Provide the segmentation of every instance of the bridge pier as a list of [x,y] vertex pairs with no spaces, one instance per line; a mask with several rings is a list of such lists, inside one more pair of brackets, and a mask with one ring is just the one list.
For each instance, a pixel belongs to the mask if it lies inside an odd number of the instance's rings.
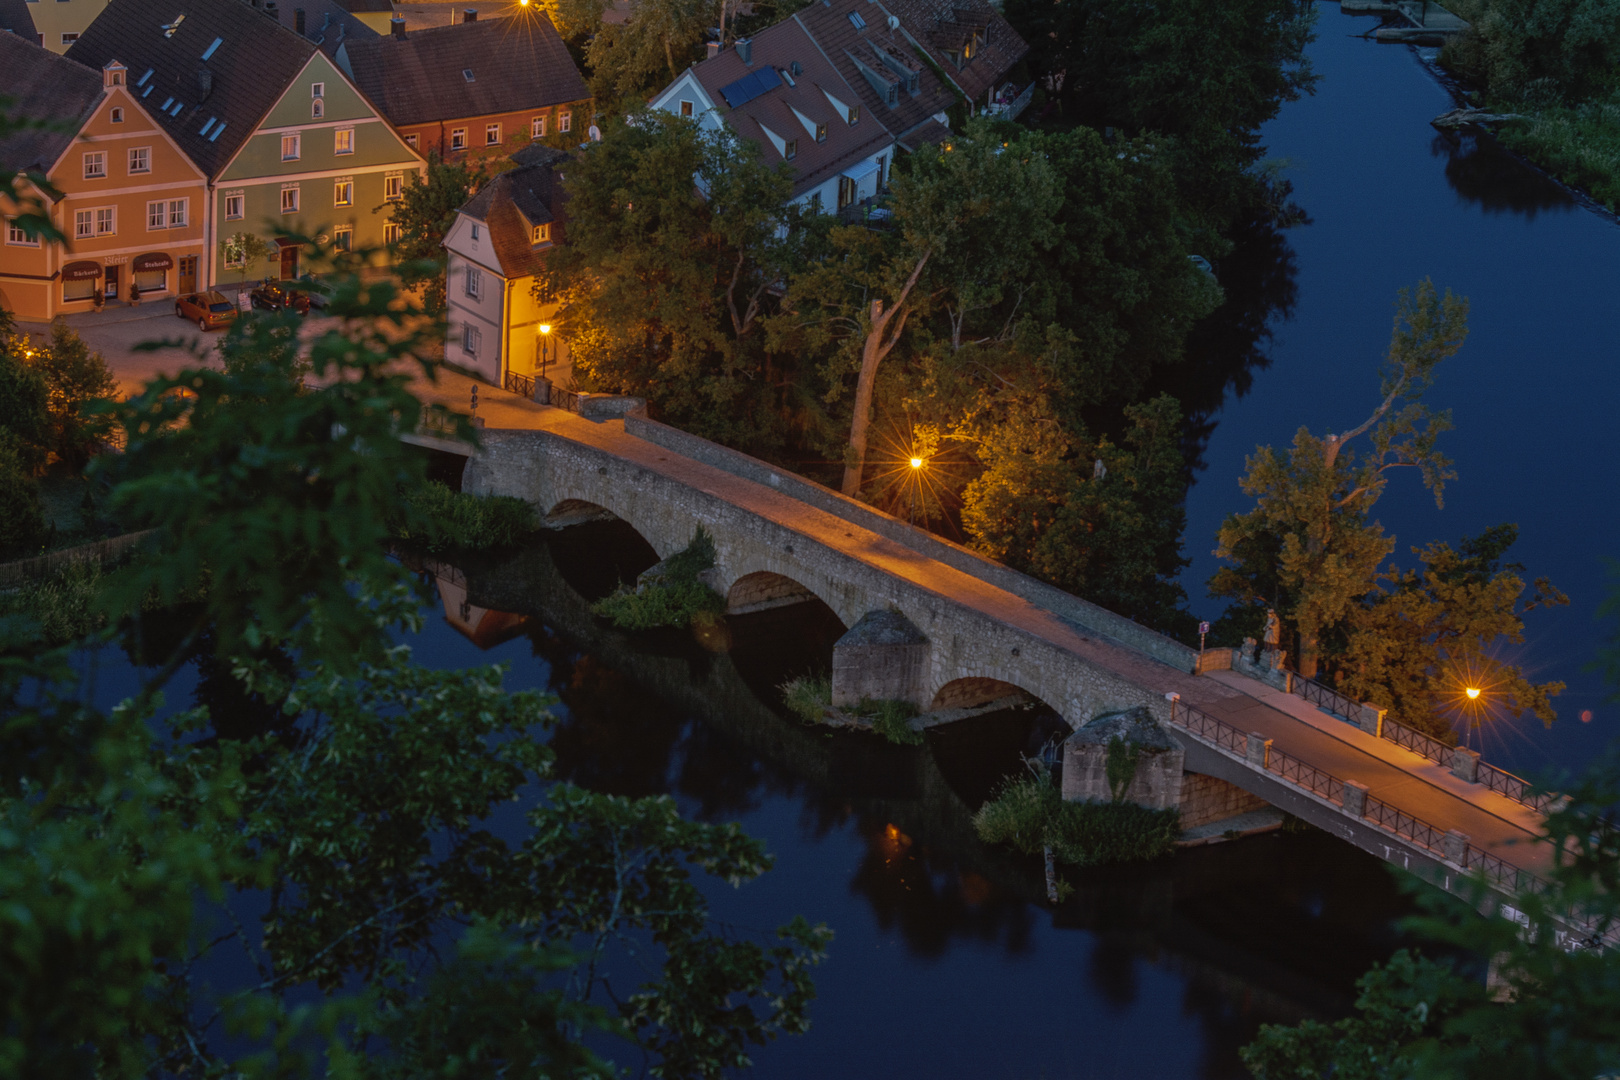
[[832,704],[836,707],[858,705],[862,699],[904,701],[925,709],[930,704],[926,699],[930,649],[927,637],[902,614],[894,610],[879,610],[866,613],[834,646],[831,684]]

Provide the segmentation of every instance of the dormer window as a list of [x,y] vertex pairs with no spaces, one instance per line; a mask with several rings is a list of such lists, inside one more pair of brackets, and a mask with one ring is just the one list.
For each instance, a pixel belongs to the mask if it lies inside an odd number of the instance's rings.
[[792,160],[796,158],[797,154],[797,139],[786,140],[784,152],[784,158],[787,160]]
[[849,21],[856,30],[863,30],[866,26],[864,20],[858,12],[851,11],[848,16]]
[[848,112],[848,125],[853,126],[859,122],[860,116],[860,106],[851,106]]
[[537,245],[550,242],[550,229],[549,224],[539,224],[532,227],[532,244]]
[[819,122],[816,126],[815,136],[816,142],[821,143],[826,141],[827,137],[827,125]]

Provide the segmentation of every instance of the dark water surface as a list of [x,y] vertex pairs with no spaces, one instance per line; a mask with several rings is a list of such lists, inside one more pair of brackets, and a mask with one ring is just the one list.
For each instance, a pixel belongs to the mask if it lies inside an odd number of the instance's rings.
[[[1188,499],[1188,592],[1197,599],[1217,564],[1210,551],[1221,518],[1248,505],[1235,481],[1258,443],[1284,448],[1301,424],[1320,435],[1359,424],[1377,404],[1377,364],[1387,346],[1396,291],[1427,276],[1471,300],[1469,343],[1441,371],[1428,402],[1453,409],[1456,429],[1441,440],[1459,472],[1440,511],[1414,475],[1396,475],[1376,514],[1397,540],[1396,561],[1412,566],[1411,548],[1473,534],[1502,521],[1522,528],[1512,557],[1570,594],[1571,606],[1530,616],[1525,646],[1511,651],[1537,679],[1568,682],[1552,732],[1533,718],[1497,720],[1483,735],[1486,757],[1514,769],[1575,768],[1620,733],[1620,713],[1590,665],[1602,632],[1595,611],[1604,593],[1604,559],[1620,556],[1620,441],[1613,430],[1620,407],[1620,231],[1611,218],[1580,207],[1557,185],[1488,144],[1441,135],[1427,122],[1454,105],[1414,50],[1357,39],[1377,21],[1340,15],[1337,4],[1323,3],[1311,60],[1323,77],[1315,96],[1286,106],[1264,133],[1269,152],[1289,163],[1286,173],[1312,223],[1286,232],[1295,268],[1292,319],[1274,322],[1269,368],[1254,375],[1252,390],[1218,411],[1203,457],[1208,466]],[[1204,618],[1218,614],[1221,603],[1205,601]]]

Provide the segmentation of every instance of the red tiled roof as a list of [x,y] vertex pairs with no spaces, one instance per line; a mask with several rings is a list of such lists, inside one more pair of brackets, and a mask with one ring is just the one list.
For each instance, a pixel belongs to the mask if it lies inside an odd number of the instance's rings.
[[556,166],[567,159],[567,154],[535,145],[514,156],[520,167],[500,174],[485,184],[460,212],[485,223],[502,274],[509,280],[536,274],[542,266],[548,246],[535,247],[532,240],[533,225],[551,224],[550,246],[562,242],[564,193],[554,171]]
[[[767,165],[784,159],[764,129],[783,139],[796,141],[797,154],[789,163],[795,174],[792,197],[796,198],[893,142],[892,133],[822,53],[804,26],[790,18],[759,32],[751,40],[751,63],[745,65],[734,47],[696,65],[692,71],[733,132],[761,145]],[[721,90],[752,72],[771,69],[786,73],[778,86],[734,108],[729,108]],[[846,104],[862,106],[858,122],[852,125],[829,102],[827,92]],[[817,142],[813,130],[806,127],[801,115],[813,125],[825,125],[827,134],[824,142]],[[791,75],[795,63],[799,65],[800,75]]]
[[[901,29],[923,48],[970,100],[980,102],[1028,52],[1028,46],[997,9],[986,0],[882,0],[881,6],[900,19]],[[972,31],[982,28],[983,40],[976,53],[958,70],[951,56],[952,50],[959,50]]]

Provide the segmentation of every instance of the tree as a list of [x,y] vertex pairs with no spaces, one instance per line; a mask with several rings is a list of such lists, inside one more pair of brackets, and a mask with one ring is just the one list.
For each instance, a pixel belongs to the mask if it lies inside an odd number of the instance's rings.
[[410,174],[398,202],[377,207],[374,212],[391,209],[391,221],[401,229],[395,253],[400,281],[408,287],[421,289],[423,310],[432,316],[444,312],[446,260],[442,244],[460,209],[499,168],[497,161],[469,159],[447,162],[434,151],[429,152],[425,179],[419,174]]
[[1615,0],[1467,0],[1458,11],[1470,24],[1458,38],[1448,43],[1442,55],[1447,64],[1481,86],[1493,97],[1512,102],[1525,101],[1533,105],[1581,102],[1617,88],[1616,72],[1620,67],[1620,3]]
[[[1441,542],[1417,552],[1422,569],[1403,571],[1393,567],[1380,577],[1385,586],[1366,605],[1352,610],[1338,685],[1345,694],[1387,708],[1398,721],[1441,738],[1452,736],[1452,725],[1446,714],[1460,715],[1473,728],[1503,709],[1517,715],[1529,710],[1548,724],[1556,717],[1549,700],[1564,688],[1563,682],[1531,683],[1517,666],[1494,659],[1490,647],[1499,640],[1522,644],[1525,614],[1538,607],[1567,604],[1567,598],[1544,578],[1537,579],[1527,601],[1522,565],[1502,563],[1502,557],[1517,537],[1517,526],[1501,525],[1461,542],[1459,551]],[[1482,692],[1475,700],[1465,696],[1468,686]]]
[[778,438],[766,379],[762,322],[775,303],[770,289],[783,278],[801,239],[788,231],[796,213],[784,206],[791,186],[785,170],[764,165],[757,147],[723,130],[705,131],[689,120],[650,110],[609,122],[602,141],[582,151],[567,173],[569,242],[553,251],[536,281],[536,299],[558,303],[557,331],[567,336],[577,379],[588,389],[641,395],[661,415],[705,437],[754,448]]
[[602,102],[615,103],[629,99],[645,100],[677,77],[700,56],[705,33],[716,22],[716,7],[707,0],[631,0],[627,19],[623,23],[601,24],[598,6],[598,23],[587,50],[593,96]]
[[49,345],[31,351],[30,364],[44,376],[48,391],[51,449],[58,459],[75,472],[81,471],[110,433],[112,425],[106,410],[96,406],[110,403],[117,389],[117,383],[100,353],[93,353],[74,330],[59,318],[52,323]]
[[[1427,278],[1413,293],[1402,289],[1389,351],[1382,367],[1380,404],[1364,421],[1342,434],[1319,437],[1300,427],[1286,461],[1269,447],[1258,448],[1240,485],[1258,503],[1252,511],[1227,517],[1219,532],[1216,555],[1235,564],[1219,569],[1209,584],[1212,595],[1228,597],[1255,611],[1272,606],[1290,623],[1299,643],[1298,671],[1309,678],[1317,673],[1323,636],[1341,628],[1358,602],[1372,590],[1377,569],[1395,544],[1369,516],[1394,468],[1416,468],[1440,505],[1445,480],[1453,477],[1448,460],[1436,450],[1436,438],[1451,426],[1449,412],[1432,414],[1420,400],[1440,362],[1459,351],[1467,335],[1467,302],[1448,293],[1441,299]],[[1365,434],[1370,445],[1359,461],[1349,444]]]
[[240,282],[245,280],[249,266],[268,260],[272,254],[271,245],[255,234],[247,232],[238,232],[227,237],[220,241],[220,254],[225,267],[237,267]]
[[1426,888],[1419,895],[1428,915],[1416,924],[1421,935],[1455,954],[1491,959],[1488,980],[1456,963],[1402,951],[1360,979],[1357,1015],[1329,1024],[1312,1020],[1293,1027],[1266,1025],[1241,1056],[1258,1080],[1417,1080],[1459,1080],[1479,1077],[1554,1080],[1610,1074],[1620,1062],[1620,954],[1611,945],[1620,912],[1620,839],[1611,810],[1620,800],[1620,747],[1613,746],[1580,781],[1562,788],[1569,801],[1554,804],[1545,821],[1544,840],[1558,853],[1544,885],[1520,890],[1506,903],[1476,879],[1464,905]]

